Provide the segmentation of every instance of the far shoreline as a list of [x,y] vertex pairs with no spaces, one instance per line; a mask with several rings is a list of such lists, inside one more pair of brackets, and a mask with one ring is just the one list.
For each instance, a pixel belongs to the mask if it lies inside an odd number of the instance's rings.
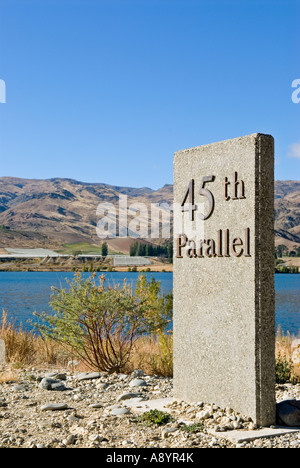
[[[108,272],[117,272],[128,273],[132,272],[143,273],[141,272],[169,273],[173,273],[173,264],[166,259],[162,258],[151,258],[151,264],[137,265],[114,265],[112,257],[98,258],[83,257],[71,257],[37,258],[0,258],[0,272],[74,272],[91,273],[95,272],[104,274]],[[284,263],[274,264],[274,272],[277,274],[300,274],[300,257],[285,259]]]
[[[0,269],[0,273],[16,273],[20,272],[25,273],[88,273],[97,273],[101,274],[112,273],[173,273],[173,268],[147,268],[147,269],[139,267],[137,269],[127,268],[122,268],[115,267],[107,269],[96,269],[91,271],[78,269],[76,270],[60,268],[47,269],[29,268],[23,268]],[[300,271],[281,271],[275,270],[274,274],[283,275],[296,275],[300,274]]]

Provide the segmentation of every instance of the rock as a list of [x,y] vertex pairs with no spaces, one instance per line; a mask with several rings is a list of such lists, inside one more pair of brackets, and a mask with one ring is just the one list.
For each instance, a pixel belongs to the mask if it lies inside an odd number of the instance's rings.
[[60,411],[70,409],[67,404],[63,403],[51,403],[41,406],[41,411]]
[[135,379],[131,381],[129,385],[131,387],[135,387],[148,386],[148,385],[146,381],[142,379]]
[[90,442],[94,443],[97,442],[99,443],[104,441],[108,441],[109,440],[102,435],[100,434],[96,434],[98,435],[93,435],[89,436],[89,437]]
[[80,401],[84,399],[84,397],[79,395],[74,395],[73,397],[74,401]]
[[122,400],[127,400],[131,399],[138,398],[140,395],[136,393],[132,393],[128,392],[129,393],[124,393],[117,398],[117,402],[124,401]]
[[[221,437],[223,432],[231,429],[244,430],[255,429],[255,426],[248,417],[239,414],[230,409],[222,409],[213,404],[198,402],[187,403],[170,398],[173,394],[172,379],[151,377],[136,377],[102,373],[100,380],[85,379],[87,382],[78,382],[78,372],[65,372],[67,378],[66,382],[61,381],[63,372],[28,368],[18,372],[17,378],[0,384],[0,448],[34,448],[38,447],[55,448],[117,448],[147,447],[151,448],[162,447],[174,449],[181,447],[205,447],[215,446],[232,447],[232,443]],[[163,393],[163,397],[172,401],[165,405],[165,411],[169,409],[174,420],[160,428],[153,425],[140,427],[139,416],[144,410],[149,411],[152,406],[154,388]],[[277,400],[300,400],[300,385],[285,384],[277,387]],[[300,447],[300,436],[293,434],[272,439],[273,448]],[[75,387],[64,393],[48,392],[39,385],[44,379],[43,386],[52,389],[53,383]],[[128,387],[132,380],[144,380],[149,387]],[[242,443],[245,448],[255,447],[254,441]],[[219,435],[216,443],[209,431],[215,430]],[[182,426],[196,426],[186,430],[180,430]],[[264,439],[261,447],[265,448],[269,442]],[[90,378],[91,372],[83,375]],[[108,390],[99,390],[108,385]],[[137,402],[139,401],[146,401],[145,405]],[[204,419],[196,418],[196,414]]]
[[73,445],[76,443],[77,437],[75,434],[71,434],[67,437],[68,438],[64,440],[64,445],[68,446]]
[[300,363],[300,339],[296,339],[298,340],[293,340],[291,347],[292,356],[291,358],[294,365],[299,365]]
[[58,382],[55,379],[47,377],[46,377],[44,378],[43,378],[39,385],[39,388],[46,390],[51,390],[52,388],[52,384]]
[[14,384],[13,390],[16,392],[27,392],[29,390],[27,385],[23,384],[16,384],[15,386]]
[[144,372],[141,370],[136,370],[132,372],[131,376],[132,378],[136,378],[144,376]]
[[62,391],[66,390],[66,388],[64,384],[60,381],[49,377],[45,377],[40,383],[39,386],[41,389],[55,391]]
[[51,390],[56,391],[65,391],[66,389],[65,385],[61,382],[59,381],[57,382],[52,384],[51,389]]
[[61,382],[61,380],[65,381],[67,378],[66,374],[64,373],[57,373],[53,372],[55,373],[47,373],[45,376],[45,378],[51,378],[56,380],[60,380]]
[[96,388],[99,390],[104,390],[109,387],[109,384],[107,383],[101,382],[96,384]]
[[81,417],[77,415],[69,415],[67,418],[67,420],[71,423],[79,423],[81,419]]
[[202,411],[196,414],[196,418],[200,420],[201,421],[203,421],[209,418],[210,418],[210,413],[207,411]]
[[300,400],[286,400],[276,405],[278,406],[276,407],[277,415],[277,424],[292,427],[300,427]]
[[225,432],[225,428],[222,426],[217,425],[214,429],[216,433],[221,432]]
[[178,431],[178,428],[172,427],[168,427],[170,428],[165,428],[162,432],[162,439],[166,439],[167,438],[172,434],[173,434]]
[[124,406],[128,406],[126,404],[126,402],[131,403],[137,403],[144,402],[148,400],[148,398],[145,398],[141,396],[139,397],[133,398],[129,400],[123,400],[125,401]]
[[80,381],[90,380],[97,379],[101,378],[101,374],[97,372],[93,372],[95,373],[82,373],[78,375],[77,380]]
[[111,410],[110,414],[113,415],[117,416],[121,416],[125,415],[130,414],[130,410],[128,408],[120,407],[119,408],[115,408]]
[[128,377],[128,375],[126,374],[119,374],[118,377],[118,379],[122,381],[127,379]]
[[234,429],[236,430],[241,428],[241,424],[237,421],[234,421],[232,424]]

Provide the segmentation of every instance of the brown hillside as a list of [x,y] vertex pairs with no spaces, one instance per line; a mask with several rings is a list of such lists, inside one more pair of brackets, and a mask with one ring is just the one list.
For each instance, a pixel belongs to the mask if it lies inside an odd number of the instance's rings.
[[[167,185],[160,189],[120,187],[97,183],[84,183],[68,179],[32,180],[4,177],[0,179],[0,247],[44,247],[59,249],[65,244],[85,242],[100,246],[101,242],[96,233],[96,227],[98,220],[96,210],[99,203],[109,202],[118,207],[120,193],[127,196],[129,205],[136,202],[146,203],[149,208],[150,203],[166,203],[171,204],[173,200],[173,185]],[[300,181],[276,181],[275,186],[275,224],[276,244],[284,244],[291,248],[296,245],[300,245]],[[127,253],[132,240],[124,239],[109,240],[109,246],[112,250]]]
[[276,244],[286,244],[291,250],[294,245],[300,245],[300,181],[276,181],[275,186],[275,226]]

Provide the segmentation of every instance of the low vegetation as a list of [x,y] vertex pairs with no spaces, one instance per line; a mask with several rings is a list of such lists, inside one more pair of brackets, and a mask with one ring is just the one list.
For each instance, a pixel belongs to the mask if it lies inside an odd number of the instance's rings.
[[[13,369],[17,369],[30,366],[64,368],[70,363],[75,363],[76,369],[83,371],[95,369],[82,362],[76,366],[77,358],[76,354],[71,351],[67,352],[64,347],[53,340],[49,339],[45,339],[41,336],[16,326],[12,323],[8,323],[7,318],[7,314],[3,312],[2,319],[2,325],[0,331],[0,339],[4,339],[6,346],[6,356],[7,362]],[[165,349],[161,347],[159,337],[155,336],[145,336],[137,339],[131,353],[129,360],[124,368],[123,372],[130,373],[137,369],[142,369],[147,375],[172,376],[173,366],[173,359],[172,357],[170,368],[166,367],[165,356]],[[11,381],[14,371],[8,371],[10,372],[0,373],[0,379]],[[172,337],[169,333],[165,338],[172,343]]]
[[[0,338],[5,342],[7,363],[15,369],[26,366],[45,366],[66,367],[69,361],[80,361],[80,370],[96,369],[100,371],[129,373],[136,369],[142,369],[146,374],[173,377],[173,332],[169,330],[172,317],[172,295],[165,296],[160,293],[160,284],[153,279],[149,280],[145,275],[140,275],[135,291],[125,281],[123,285],[106,285],[104,276],[97,277],[92,273],[87,279],[77,272],[67,289],[54,289],[51,304],[54,314],[40,314],[35,330],[29,331],[22,326],[8,320],[8,315],[4,310],[0,322]],[[278,329],[276,339],[276,383],[300,382],[300,365],[292,362],[292,342],[298,338]],[[2,379],[11,379],[10,375],[2,375]]]
[[288,382],[294,381],[293,370],[293,365],[291,361],[285,356],[280,353],[279,354],[276,359],[276,383],[280,384],[284,384]]
[[142,423],[146,425],[152,425],[152,424],[160,426],[165,425],[171,422],[173,422],[173,418],[172,417],[169,413],[160,411],[161,410],[154,409],[156,410],[151,410],[142,414],[140,418]]
[[290,273],[294,274],[296,273],[300,273],[299,263],[300,255],[300,247],[295,245],[291,251],[285,245],[281,244],[275,248],[275,273]]
[[187,425],[183,425],[181,428],[181,430],[187,433],[191,434],[199,432],[202,432],[204,429],[204,424],[202,423],[194,423],[196,424]]
[[69,244],[65,244],[61,250],[57,252],[65,255],[71,255],[75,256],[82,255],[96,255],[105,257],[109,254],[121,254],[120,252],[112,251],[108,251],[108,246],[106,242],[104,242],[99,246],[85,242],[79,242],[77,243]]
[[36,314],[40,321],[36,326],[44,339],[50,339],[58,343],[69,352],[73,353],[83,362],[95,369],[111,373],[123,371],[128,363],[137,339],[144,335],[152,336],[158,331],[163,332],[170,321],[172,310],[172,301],[170,295],[160,295],[160,284],[152,278],[148,280],[145,275],[139,275],[135,290],[126,281],[121,285],[106,285],[104,274],[97,278],[96,274],[89,275],[86,279],[79,272],[69,284],[69,289],[55,289],[50,304],[55,314]]
[[54,289],[51,303],[53,314],[38,314],[38,321],[33,323],[34,331],[29,331],[22,327],[8,321],[8,314],[4,311],[0,323],[0,338],[5,341],[7,362],[16,367],[31,365],[41,365],[66,366],[69,361],[76,360],[81,361],[81,369],[95,369],[108,372],[130,372],[138,368],[149,374],[166,375],[171,376],[173,371],[172,332],[167,330],[172,317],[172,295],[161,295],[159,283],[153,279],[148,280],[144,275],[140,275],[135,290],[125,281],[123,285],[106,285],[103,274],[97,279],[95,273],[85,278],[78,272],[67,289]]
[[293,343],[296,339],[300,338],[292,335],[288,332],[286,334],[282,332],[280,326],[277,331],[276,340],[276,383],[280,384],[289,383],[300,383],[300,365],[293,362],[292,358],[293,352]]

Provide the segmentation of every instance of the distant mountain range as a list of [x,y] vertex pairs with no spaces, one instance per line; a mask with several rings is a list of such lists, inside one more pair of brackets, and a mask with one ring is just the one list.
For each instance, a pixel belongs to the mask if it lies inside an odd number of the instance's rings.
[[292,249],[294,245],[300,246],[300,181],[275,181],[275,226],[276,244],[283,244]]
[[[69,179],[32,180],[9,177],[2,177],[0,181],[0,247],[19,247],[28,248],[39,247],[59,249],[65,244],[88,243],[97,245],[101,243],[96,234],[96,226],[99,219],[96,212],[99,203],[108,202],[118,206],[120,194],[127,195],[129,205],[136,202],[142,202],[148,206],[152,203],[172,203],[173,197],[173,185],[166,185],[160,189],[119,187],[98,183],[85,183]],[[295,245],[300,246],[300,181],[275,181],[275,213],[276,221],[275,226],[276,244],[284,244],[291,248]],[[115,239],[110,247],[122,252],[128,252],[131,241],[124,239]]]
[[[2,177],[0,181],[0,247],[20,247],[27,248],[40,247],[58,249],[67,244],[88,243],[98,245],[102,244],[96,233],[96,225],[100,218],[97,214],[97,208],[100,203],[110,203],[118,207],[120,194],[128,196],[128,206],[136,202],[141,202],[149,206],[150,203],[172,203],[173,195],[173,187],[168,185],[156,191],[149,188],[134,188],[114,186],[98,183],[85,183],[69,179],[31,180],[8,177]],[[129,252],[131,239],[116,239],[110,242],[110,249],[125,253]]]

